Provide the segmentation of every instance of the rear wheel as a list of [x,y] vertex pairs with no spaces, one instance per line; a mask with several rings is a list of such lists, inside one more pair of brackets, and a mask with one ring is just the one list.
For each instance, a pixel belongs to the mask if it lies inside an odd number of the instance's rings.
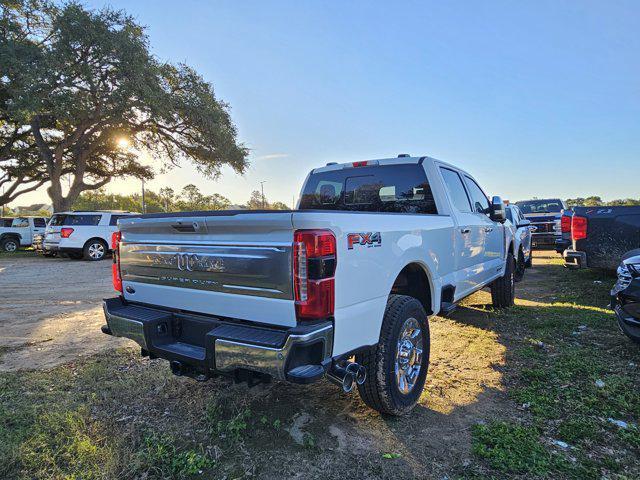
[[506,261],[505,272],[503,276],[495,280],[491,285],[491,293],[493,306],[497,308],[505,308],[513,306],[515,294],[515,261],[512,253],[509,251]]
[[19,241],[16,239],[11,237],[5,239],[0,242],[0,250],[4,252],[11,253],[12,253],[18,250],[19,246]]
[[366,381],[357,387],[364,402],[369,406],[383,413],[393,415],[402,415],[408,413],[417,403],[424,388],[429,362],[430,339],[427,315],[422,305],[416,298],[402,295],[390,295],[387,303],[378,345],[356,356],[356,361],[367,369]]
[[521,249],[518,254],[518,257],[514,274],[514,281],[519,282],[524,278],[526,265],[524,254]]
[[85,244],[83,251],[83,256],[85,260],[94,261],[98,261],[103,260],[109,250],[104,240],[97,240],[91,240]]

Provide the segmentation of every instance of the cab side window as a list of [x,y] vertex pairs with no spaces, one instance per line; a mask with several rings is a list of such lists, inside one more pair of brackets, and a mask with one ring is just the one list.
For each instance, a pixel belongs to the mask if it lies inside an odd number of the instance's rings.
[[482,190],[473,179],[465,175],[465,182],[472,200],[473,206],[473,211],[479,213],[485,214],[489,213],[490,205],[488,199]]
[[471,205],[460,176],[457,172],[447,168],[441,167],[441,172],[451,201],[454,207],[460,212],[471,212]]
[[34,227],[41,228],[46,226],[46,222],[44,218],[34,218]]

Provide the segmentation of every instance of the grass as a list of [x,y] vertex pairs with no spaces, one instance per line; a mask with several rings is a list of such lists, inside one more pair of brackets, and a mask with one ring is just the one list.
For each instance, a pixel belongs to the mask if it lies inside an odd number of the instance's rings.
[[[136,351],[126,349],[105,353],[47,371],[0,374],[0,479],[62,479],[268,478],[287,476],[338,478],[434,477],[465,478],[638,478],[640,474],[640,372],[637,347],[617,332],[612,314],[606,309],[608,280],[596,272],[566,271],[557,264],[538,268],[550,286],[520,302],[510,311],[499,312],[483,306],[469,312],[473,318],[456,326],[456,320],[434,322],[434,363],[424,401],[409,419],[389,419],[369,410],[354,396],[341,395],[333,386],[316,385],[301,387],[279,384],[251,389],[218,379],[203,384],[170,375],[165,361],[141,359]],[[297,443],[290,432],[296,424],[301,436]],[[482,395],[490,395],[484,408],[479,407]],[[310,421],[295,424],[307,412]],[[457,401],[444,405],[455,391]],[[626,421],[626,429],[610,420]],[[426,430],[439,421],[440,430]],[[458,437],[458,443],[444,443]]]
[[518,323],[517,329],[507,328],[504,334],[513,345],[508,363],[509,395],[525,414],[520,417],[478,426],[473,431],[473,450],[476,456],[485,460],[493,474],[504,472],[513,474],[534,473],[539,476],[570,478],[598,478],[614,475],[626,476],[625,469],[638,475],[638,429],[632,426],[622,430],[608,419],[617,419],[637,424],[640,414],[640,377],[632,359],[637,358],[637,348],[617,332],[612,313],[602,306],[608,303],[607,293],[591,271],[577,272],[552,268],[549,279],[562,286],[553,302],[534,306],[520,305],[503,314],[503,320],[508,324]]

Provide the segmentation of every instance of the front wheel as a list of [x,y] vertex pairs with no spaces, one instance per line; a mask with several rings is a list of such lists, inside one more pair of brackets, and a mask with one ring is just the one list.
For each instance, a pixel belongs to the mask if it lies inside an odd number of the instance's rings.
[[512,253],[509,251],[506,261],[505,272],[503,276],[495,280],[490,286],[493,306],[497,308],[506,308],[514,305],[515,289],[515,261]]
[[367,371],[366,381],[362,385],[358,385],[360,396],[367,405],[385,414],[396,415],[407,414],[417,403],[423,390],[429,364],[430,339],[427,315],[422,305],[416,298],[402,295],[390,295],[386,307],[378,345],[356,356],[356,362],[364,366]]
[[13,238],[8,238],[3,240],[0,244],[0,250],[8,253],[12,253],[18,250],[19,246],[19,241]]

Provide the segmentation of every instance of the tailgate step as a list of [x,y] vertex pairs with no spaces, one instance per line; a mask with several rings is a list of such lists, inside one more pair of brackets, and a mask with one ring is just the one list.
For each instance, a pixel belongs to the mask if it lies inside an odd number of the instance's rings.
[[124,305],[119,297],[104,300],[111,314],[129,319],[144,322],[158,320],[167,320],[172,318],[172,313],[156,309],[148,308],[135,305]]
[[304,384],[314,382],[319,379],[324,375],[325,371],[322,365],[317,365],[312,364],[308,365],[303,365],[296,367],[291,370],[287,372],[287,379],[292,382]]

